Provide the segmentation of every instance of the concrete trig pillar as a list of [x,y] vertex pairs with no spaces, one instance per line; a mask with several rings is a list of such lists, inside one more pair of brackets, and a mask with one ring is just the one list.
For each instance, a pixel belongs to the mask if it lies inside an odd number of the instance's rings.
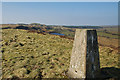
[[88,29],[77,29],[75,35],[75,37],[73,45],[72,53],[71,57],[70,66],[68,72],[68,76],[71,78],[78,78],[82,79],[89,78],[97,78],[99,77],[100,69],[99,54],[98,48],[97,35],[96,30]]

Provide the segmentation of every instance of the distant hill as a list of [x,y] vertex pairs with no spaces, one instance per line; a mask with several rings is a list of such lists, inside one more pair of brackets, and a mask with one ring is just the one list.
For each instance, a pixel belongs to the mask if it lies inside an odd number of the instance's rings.
[[71,28],[75,28],[88,29],[97,29],[102,28],[104,27],[96,26],[62,26],[64,27]]
[[118,25],[106,25],[108,26],[104,25],[106,26],[100,26],[106,28],[108,27],[113,28],[118,27]]

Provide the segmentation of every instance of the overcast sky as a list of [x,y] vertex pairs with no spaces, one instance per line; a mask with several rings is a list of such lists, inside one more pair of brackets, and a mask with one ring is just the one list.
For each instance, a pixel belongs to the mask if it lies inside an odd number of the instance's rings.
[[3,2],[2,5],[2,18],[4,24],[7,23],[39,23],[46,24],[69,25],[117,25],[118,23],[118,3],[116,2]]

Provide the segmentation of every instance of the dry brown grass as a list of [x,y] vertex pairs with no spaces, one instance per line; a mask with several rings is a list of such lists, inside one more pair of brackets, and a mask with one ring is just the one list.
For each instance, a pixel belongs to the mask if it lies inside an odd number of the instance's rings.
[[113,48],[114,50],[118,50],[118,39],[114,39],[103,37],[98,37],[98,42],[100,46],[103,46]]

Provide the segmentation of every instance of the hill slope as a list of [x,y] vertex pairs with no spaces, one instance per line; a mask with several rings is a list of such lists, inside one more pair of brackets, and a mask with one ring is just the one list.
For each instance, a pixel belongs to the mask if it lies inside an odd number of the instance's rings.
[[[2,35],[2,42],[1,40],[2,45],[1,52],[2,50],[3,60],[2,58],[3,62],[2,68],[3,72],[3,78],[11,78],[14,76],[16,76],[20,78],[67,78],[66,74],[64,73],[68,70],[70,61],[70,57],[72,50],[73,40],[65,39],[66,38],[61,38],[58,36],[47,34],[46,35],[35,33],[29,33],[25,30],[9,29],[5,29],[7,30],[3,30]],[[118,56],[115,51],[108,47],[102,47],[100,46],[99,48],[100,52],[100,56],[101,68],[106,67],[114,67],[118,68]]]

